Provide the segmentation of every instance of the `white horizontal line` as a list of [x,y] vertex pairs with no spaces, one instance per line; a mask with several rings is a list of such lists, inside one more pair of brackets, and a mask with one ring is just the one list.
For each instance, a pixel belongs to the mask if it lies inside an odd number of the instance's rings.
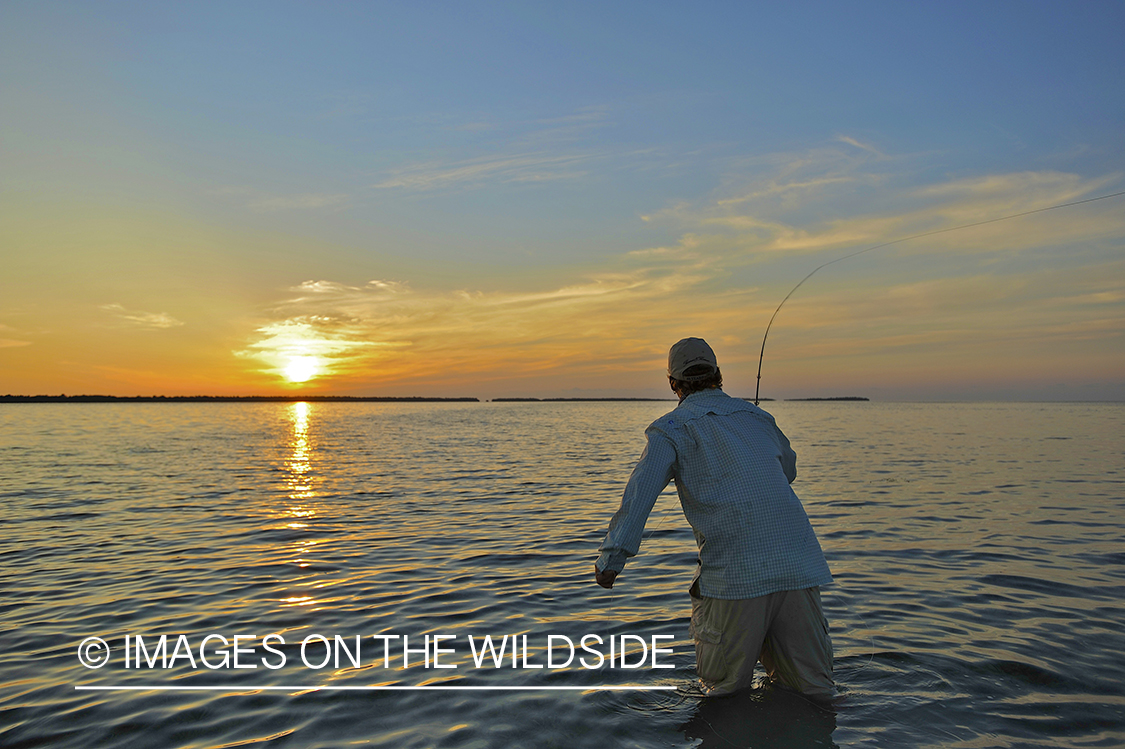
[[345,686],[323,685],[267,686],[169,686],[161,685],[139,686],[92,686],[75,685],[75,690],[98,691],[219,691],[234,692],[257,691],[296,691],[319,690],[354,691],[410,691],[433,690],[460,691],[529,691],[542,690],[595,691],[627,690],[640,691],[664,691],[678,689],[674,686],[650,686],[628,685],[590,686],[449,686],[437,685],[415,686]]

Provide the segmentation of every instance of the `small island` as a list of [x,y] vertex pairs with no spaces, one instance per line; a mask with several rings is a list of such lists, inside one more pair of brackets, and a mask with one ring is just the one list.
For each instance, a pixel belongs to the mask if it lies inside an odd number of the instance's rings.
[[667,401],[673,399],[663,398],[608,397],[569,397],[547,398],[521,397],[499,397],[491,399],[491,402],[632,402]]
[[803,401],[807,402],[812,401],[830,401],[835,402],[839,401],[862,402],[868,402],[870,399],[866,397],[856,396],[846,396],[842,397],[822,397],[796,398],[786,399],[786,401]]

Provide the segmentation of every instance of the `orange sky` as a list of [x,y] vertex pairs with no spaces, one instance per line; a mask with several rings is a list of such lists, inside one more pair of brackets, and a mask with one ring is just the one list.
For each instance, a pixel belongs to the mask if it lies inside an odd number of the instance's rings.
[[[0,18],[3,174],[0,178],[0,393],[437,395],[442,396],[666,396],[662,369],[669,344],[691,334],[713,342],[732,395],[752,395],[762,334],[774,308],[802,276],[826,261],[897,238],[1119,192],[1125,175],[1119,41],[1097,13],[1042,18],[1060,45],[1044,52],[1020,29],[1006,28],[983,50],[956,24],[925,8],[894,10],[896,29],[925,28],[912,53],[890,60],[863,40],[884,18],[825,18],[794,44],[781,45],[758,26],[785,16],[649,20],[605,19],[605,38],[570,25],[525,48],[488,44],[489,23],[402,13],[392,31],[374,19],[302,10],[331,33],[302,47],[284,43],[301,18],[262,20],[242,11],[216,19],[206,7],[128,16],[91,6],[63,19],[29,6],[6,8]],[[1125,397],[1125,198],[1119,197],[884,247],[827,267],[802,287],[779,314],[766,348],[763,397],[864,395],[880,399],[1120,399]],[[394,66],[419,43],[427,64]],[[515,22],[532,39],[545,27],[526,18]],[[842,48],[868,50],[839,63]],[[670,43],[681,36],[701,41],[687,48]]]

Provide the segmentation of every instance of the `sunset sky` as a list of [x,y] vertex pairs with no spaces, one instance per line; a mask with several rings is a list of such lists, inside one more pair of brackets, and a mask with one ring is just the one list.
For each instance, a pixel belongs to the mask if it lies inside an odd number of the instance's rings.
[[[774,308],[803,276],[823,262],[897,238],[1125,191],[1125,2],[791,3],[171,3],[3,2],[0,13],[0,394],[318,394],[476,396],[669,396],[663,376],[667,347],[685,335],[705,336],[716,349],[731,395],[752,396],[762,334]],[[1125,196],[882,247],[822,269],[782,308],[767,343],[761,393],[767,397],[863,395],[882,400],[1125,400]]]

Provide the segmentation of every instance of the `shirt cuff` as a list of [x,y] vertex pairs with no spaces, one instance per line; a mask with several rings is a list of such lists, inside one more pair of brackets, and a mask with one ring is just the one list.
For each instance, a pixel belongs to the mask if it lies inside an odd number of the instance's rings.
[[628,556],[624,551],[616,550],[618,551],[605,551],[600,555],[595,564],[596,569],[600,572],[610,570],[619,573],[624,569]]

